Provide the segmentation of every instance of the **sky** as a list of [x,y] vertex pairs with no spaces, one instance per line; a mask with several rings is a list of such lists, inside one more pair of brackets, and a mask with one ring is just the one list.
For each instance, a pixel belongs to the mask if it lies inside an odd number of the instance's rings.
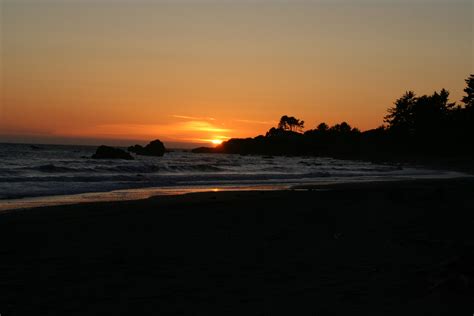
[[264,133],[278,122],[281,115],[291,115],[304,120],[308,130],[323,121],[329,124],[345,121],[363,130],[380,127],[387,109],[408,89],[423,95],[445,87],[450,91],[452,100],[460,101],[465,80],[474,70],[474,1],[470,0],[186,0],[162,1],[142,0],[0,0],[0,141],[97,144],[102,143],[127,145],[159,138],[169,146],[190,147],[201,144],[210,144],[233,137],[252,137]]

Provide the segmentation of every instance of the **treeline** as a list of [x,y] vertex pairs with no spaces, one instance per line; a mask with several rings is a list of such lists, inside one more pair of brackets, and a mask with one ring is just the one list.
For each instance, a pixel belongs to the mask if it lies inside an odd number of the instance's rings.
[[449,92],[444,89],[431,95],[418,96],[412,91],[407,92],[390,107],[384,119],[385,124],[376,129],[362,132],[345,122],[330,127],[324,123],[319,124],[316,128],[303,132],[305,122],[293,117],[283,115],[278,126],[271,129],[265,135],[244,139],[232,139],[215,148],[198,148],[193,152],[212,152],[246,154],[281,155],[310,155],[349,158],[395,160],[403,159],[455,157],[463,159],[472,159],[474,155],[474,75],[470,75],[466,82],[465,95],[459,103],[449,101]]

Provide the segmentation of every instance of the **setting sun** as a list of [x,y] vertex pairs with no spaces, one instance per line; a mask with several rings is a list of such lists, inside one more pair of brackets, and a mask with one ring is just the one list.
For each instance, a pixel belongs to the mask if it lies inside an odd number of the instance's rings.
[[215,145],[221,145],[223,141],[224,140],[218,139],[215,139],[211,140],[211,143]]

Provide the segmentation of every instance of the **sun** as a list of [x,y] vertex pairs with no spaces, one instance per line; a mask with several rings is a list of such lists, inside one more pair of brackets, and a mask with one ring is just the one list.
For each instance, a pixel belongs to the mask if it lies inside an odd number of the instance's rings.
[[215,145],[221,145],[223,141],[224,140],[218,139],[215,139],[211,140],[211,143]]

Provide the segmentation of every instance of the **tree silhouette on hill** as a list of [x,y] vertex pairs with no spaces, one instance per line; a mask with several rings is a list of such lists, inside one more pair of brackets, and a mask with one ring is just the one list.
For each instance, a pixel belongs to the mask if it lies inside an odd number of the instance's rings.
[[318,125],[316,129],[318,130],[316,131],[323,132],[324,132],[328,130],[329,128],[329,127],[326,123],[322,122],[324,123],[321,123]]
[[463,97],[462,101],[467,109],[472,109],[474,106],[474,74],[471,74],[470,77],[465,80],[467,86],[464,90],[464,91],[466,94],[467,95]]
[[342,158],[375,159],[379,160],[402,159],[437,159],[441,157],[450,157],[467,160],[472,164],[474,156],[474,75],[470,75],[466,82],[467,86],[464,90],[466,94],[461,101],[461,106],[449,100],[450,93],[444,89],[434,92],[430,95],[417,96],[414,91],[406,91],[387,111],[387,115],[383,118],[386,124],[374,129],[363,132],[345,122],[331,126],[325,123],[320,123],[316,128],[303,132],[304,126],[304,121],[288,115],[282,116],[277,127],[273,127],[263,136],[245,139],[230,139],[214,149],[199,149],[194,152],[213,152],[247,154],[298,155],[330,156]]
[[292,131],[302,131],[304,128],[304,121],[303,121],[291,116],[283,115],[285,116],[282,116],[278,125],[278,128],[283,130]]
[[412,91],[408,91],[400,98],[396,100],[393,107],[388,109],[388,114],[384,117],[384,122],[388,124],[389,128],[410,134],[413,132],[413,109],[417,99],[415,93]]

